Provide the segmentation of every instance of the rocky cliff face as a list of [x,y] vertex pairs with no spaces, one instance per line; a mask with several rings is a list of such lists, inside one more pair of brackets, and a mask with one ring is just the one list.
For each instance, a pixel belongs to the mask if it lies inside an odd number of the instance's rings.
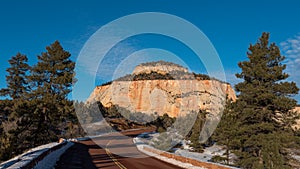
[[[184,115],[193,111],[199,111],[199,109],[207,110],[209,112],[213,114],[218,114],[223,107],[227,94],[230,99],[236,100],[236,96],[234,91],[230,85],[216,80],[200,80],[196,78],[195,79],[165,80],[163,79],[155,80],[134,80],[120,81],[122,80],[114,81],[106,85],[96,87],[87,102],[99,101],[106,107],[113,105],[117,105],[133,112],[141,112],[149,114],[157,113],[157,114],[162,115],[165,113],[172,117]],[[172,72],[179,72],[186,74],[188,70],[178,65],[166,62],[151,62],[153,63],[148,63],[137,66],[133,73],[135,75],[143,73],[147,75],[147,73],[154,72],[162,73],[164,74]]]
[[165,113],[172,117],[184,115],[192,111],[198,111],[199,109],[203,109],[216,115],[222,108],[227,94],[229,98],[235,100],[236,98],[235,93],[229,84],[224,83],[214,80],[142,80],[140,81],[114,81],[111,85],[100,86],[96,87],[89,99],[89,101],[100,101],[106,108],[114,104],[127,109],[133,112],[141,112],[149,114],[156,113],[162,115]]

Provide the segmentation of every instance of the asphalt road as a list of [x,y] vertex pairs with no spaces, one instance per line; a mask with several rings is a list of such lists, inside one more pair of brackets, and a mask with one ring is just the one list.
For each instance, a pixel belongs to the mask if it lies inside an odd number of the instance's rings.
[[180,167],[175,166],[146,155],[138,151],[132,140],[135,135],[148,131],[146,130],[136,130],[132,131],[123,132],[122,134],[118,133],[111,134],[76,143],[70,148],[62,155],[60,160],[57,162],[56,169],[94,169],[98,168],[111,169],[179,169]]

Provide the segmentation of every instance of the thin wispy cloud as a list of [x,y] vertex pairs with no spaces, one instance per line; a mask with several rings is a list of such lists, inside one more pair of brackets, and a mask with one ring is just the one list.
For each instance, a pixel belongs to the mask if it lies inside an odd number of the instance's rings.
[[[282,54],[286,56],[286,60],[285,63],[287,66],[286,71],[290,76],[288,80],[296,82],[298,87],[300,87],[300,33],[295,36],[286,40],[286,41],[280,43],[281,51],[282,49]],[[296,97],[300,102],[300,96],[298,93],[298,96]]]
[[230,70],[225,70],[226,78],[226,82],[230,83],[233,88],[236,84],[237,84],[243,81],[241,80],[243,79],[240,79],[236,77],[236,73],[240,71]]
[[65,43],[65,44],[72,53],[72,54],[75,60],[79,54],[81,49],[85,43],[89,38],[91,36],[98,30],[100,26],[98,25],[89,25],[83,33],[79,35],[74,37],[73,39],[69,39],[63,42]]
[[[88,50],[83,52],[81,55],[81,60],[76,60],[76,66],[78,71],[84,72],[91,76],[96,76],[99,78],[105,78],[103,79],[110,77],[113,72],[113,71],[117,66],[121,59],[122,61],[122,56],[127,53],[130,53],[136,49],[130,44],[125,42],[120,44],[116,46],[111,46],[111,43],[115,41],[115,39],[117,39],[120,37],[111,37],[111,39],[104,41],[106,42],[101,41],[101,38],[98,42],[97,39],[94,44],[91,45],[93,46],[89,46]],[[103,49],[107,49],[106,48],[110,49],[110,51],[104,56],[106,57],[100,55],[103,53]],[[104,57],[103,59],[99,59],[103,57]],[[100,60],[99,64],[97,61],[99,61]]]
[[113,80],[113,75],[114,75],[116,70],[118,67],[127,56],[128,55],[135,51],[136,49],[134,46],[129,43],[121,43],[123,44],[119,45],[112,50],[102,61],[99,65],[96,76],[97,76],[98,79],[107,80]]

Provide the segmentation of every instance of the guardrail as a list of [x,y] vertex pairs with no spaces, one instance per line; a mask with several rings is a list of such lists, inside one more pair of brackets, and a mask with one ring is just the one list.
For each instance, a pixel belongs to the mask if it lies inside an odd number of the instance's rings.
[[212,163],[199,161],[194,159],[189,158],[180,156],[172,153],[170,153],[156,149],[148,147],[149,146],[142,146],[142,148],[146,151],[162,156],[173,159],[180,162],[192,164],[194,166],[203,167],[209,169],[235,169],[234,167],[224,166],[224,165]]

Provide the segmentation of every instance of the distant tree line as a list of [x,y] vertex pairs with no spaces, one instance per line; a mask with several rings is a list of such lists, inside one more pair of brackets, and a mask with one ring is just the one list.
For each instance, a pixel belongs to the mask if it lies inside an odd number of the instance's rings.
[[70,58],[70,53],[64,50],[59,42],[55,41],[54,43],[46,47],[46,51],[39,55],[37,64],[33,65],[29,65],[27,56],[19,53],[8,61],[10,66],[7,70],[8,75],[6,77],[7,87],[0,90],[0,95],[6,97],[6,100],[0,100],[0,161],[8,159],[23,152],[25,150],[44,144],[57,141],[59,137],[73,137],[79,134],[73,131],[79,128],[72,101],[68,100],[67,96],[71,91],[71,87],[74,80],[74,70],[75,64]]
[[75,102],[74,106],[79,113],[77,114],[79,122],[83,125],[95,123],[104,121],[110,125],[114,130],[119,131],[124,127],[129,128],[134,128],[155,126],[158,132],[163,132],[167,130],[167,128],[171,126],[176,119],[171,117],[166,114],[160,116],[158,113],[149,114],[141,112],[133,112],[125,108],[121,107],[117,105],[112,105],[108,107],[104,107],[98,100],[97,102],[91,103]]
[[[128,74],[122,77],[115,79],[114,81],[130,81],[149,80],[200,80],[215,80],[223,83],[227,83],[212,77],[207,76],[209,75],[193,73],[185,72],[177,70],[175,70],[168,73],[158,72],[152,71],[148,73],[132,74]],[[110,85],[113,81],[111,81],[101,84],[100,86]]]
[[173,62],[168,62],[161,60],[160,61],[152,62],[141,63],[140,66],[146,66],[144,67],[149,66],[156,66],[161,65],[172,66],[181,68],[186,69],[186,68],[178,64],[172,63]]

